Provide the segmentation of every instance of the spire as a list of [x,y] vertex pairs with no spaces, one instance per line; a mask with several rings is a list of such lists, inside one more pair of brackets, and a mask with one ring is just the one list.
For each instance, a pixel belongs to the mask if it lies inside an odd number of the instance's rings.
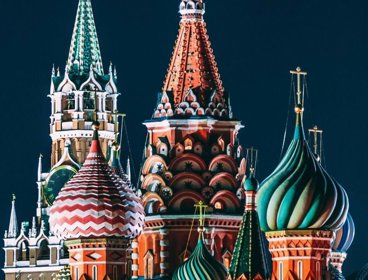
[[78,8],[71,43],[67,64],[71,74],[78,75],[88,75],[91,67],[96,74],[103,75],[103,68],[100,50],[93,14],[91,2],[90,0],[79,0]]
[[10,238],[16,238],[18,234],[18,225],[16,213],[15,206],[16,197],[14,193],[12,196],[12,205],[10,219],[8,231],[7,237]]
[[229,271],[229,280],[248,279],[270,279],[270,273],[267,264],[266,248],[264,240],[264,236],[260,228],[258,215],[256,208],[255,199],[259,185],[258,181],[255,178],[255,170],[258,151],[252,148],[247,150],[247,160],[250,166],[250,174],[244,184],[244,189],[246,198],[244,214],[236,242],[232,259]]
[[211,45],[207,34],[206,25],[203,18],[205,10],[205,5],[202,0],[190,0],[192,1],[183,0],[179,7],[179,11],[181,18],[179,32],[170,65],[169,66],[162,90],[164,92],[172,92],[174,108],[177,108],[181,102],[185,101],[184,98],[191,88],[197,96],[197,100],[200,106],[206,109],[215,90],[220,101],[224,103],[224,90]]
[[128,156],[127,160],[126,171],[129,181],[131,181],[131,171],[130,160]]

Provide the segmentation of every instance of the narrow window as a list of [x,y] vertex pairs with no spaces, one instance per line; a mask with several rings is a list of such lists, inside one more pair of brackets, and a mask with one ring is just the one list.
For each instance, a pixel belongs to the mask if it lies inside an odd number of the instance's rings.
[[97,280],[97,266],[93,266],[92,271],[92,280]]
[[302,261],[298,261],[298,278],[301,279],[303,278],[303,266]]
[[320,280],[321,279],[321,275],[320,262],[316,262],[316,280]]
[[74,279],[79,279],[79,269],[77,266],[75,269],[75,276],[76,278]]
[[279,280],[285,279],[283,277],[283,263],[281,262],[279,262]]

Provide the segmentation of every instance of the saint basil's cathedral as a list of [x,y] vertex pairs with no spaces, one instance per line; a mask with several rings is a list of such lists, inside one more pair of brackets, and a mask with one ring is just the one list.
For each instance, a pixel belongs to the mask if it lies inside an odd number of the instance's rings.
[[[342,267],[355,233],[354,223],[349,213],[349,200],[346,191],[325,169],[320,159],[318,144],[319,128],[313,128],[314,144],[310,145],[303,126],[305,73],[299,68],[290,72],[296,83],[294,135],[278,166],[260,185],[256,178],[257,149],[243,149],[238,138],[238,131],[244,127],[232,111],[229,96],[222,83],[204,21],[205,5],[204,0],[182,0],[179,4],[180,21],[179,31],[167,73],[151,118],[145,121],[147,135],[138,183],[131,182],[129,161],[124,169],[121,163],[119,138],[123,115],[118,110],[117,72],[112,64],[105,74],[90,0],[79,0],[77,14],[67,64],[62,74],[59,68],[52,68],[50,92],[48,96],[51,100],[50,132],[51,140],[51,168],[45,168],[40,155],[37,176],[38,195],[37,208],[32,222],[17,223],[15,194],[12,201],[9,225],[4,237],[5,264],[3,269],[6,280],[25,279],[82,279],[97,280],[144,279],[273,280],[292,279],[305,280],[344,279]],[[358,279],[367,279],[364,270]]]

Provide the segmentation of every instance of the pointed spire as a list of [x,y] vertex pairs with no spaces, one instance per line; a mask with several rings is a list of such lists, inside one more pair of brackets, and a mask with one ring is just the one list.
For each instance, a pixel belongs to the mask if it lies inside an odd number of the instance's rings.
[[270,279],[270,273],[267,264],[266,248],[265,243],[265,238],[260,228],[258,216],[255,200],[259,184],[255,177],[255,171],[257,154],[257,150],[252,148],[247,150],[247,161],[250,166],[250,174],[244,184],[244,188],[246,197],[245,208],[242,221],[236,242],[230,267],[229,272],[229,280],[246,279]]
[[36,217],[33,217],[32,220],[32,228],[31,228],[29,237],[31,238],[35,238],[37,235],[37,228]]
[[52,68],[52,72],[51,77],[55,77],[55,65],[53,64]]
[[130,160],[128,156],[127,161],[126,170],[127,176],[129,180],[130,182],[131,180],[131,171]]
[[42,178],[41,179],[42,175],[42,161],[43,155],[41,154],[39,155],[38,166],[38,170],[37,175],[38,173],[37,180],[39,182],[40,182]]
[[10,219],[8,231],[7,237],[10,238],[16,238],[18,234],[18,225],[16,213],[15,206],[16,197],[14,193],[12,196],[12,203]]
[[191,88],[197,97],[199,103],[202,108],[207,108],[209,102],[211,97],[210,94],[216,90],[222,102],[226,103],[224,100],[224,90],[211,45],[207,34],[206,25],[203,18],[204,10],[204,4],[202,0],[182,0],[179,9],[181,16],[179,32],[171,61],[162,90],[162,92],[172,92],[173,98],[173,104],[176,109],[182,101],[183,102],[186,94]]
[[90,0],[79,0],[79,3],[71,43],[68,60],[67,64],[72,74],[79,75],[88,75],[91,66],[94,72],[99,75],[103,75],[103,69],[101,56],[95,24],[93,14],[91,2]]

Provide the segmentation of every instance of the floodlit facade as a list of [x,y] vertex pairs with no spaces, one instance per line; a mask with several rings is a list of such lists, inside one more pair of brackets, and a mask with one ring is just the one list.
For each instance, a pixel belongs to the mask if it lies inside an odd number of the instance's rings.
[[[79,0],[78,9],[65,71],[52,67],[49,97],[51,101],[50,129],[51,143],[51,166],[45,169],[40,155],[37,174],[38,198],[35,215],[31,222],[18,223],[16,211],[16,196],[12,198],[9,225],[4,237],[5,264],[3,269],[6,280],[27,279],[119,280],[124,279],[186,279],[227,280],[342,279],[342,267],[355,233],[354,223],[349,213],[349,199],[344,189],[323,167],[315,143],[314,150],[310,148],[303,127],[303,88],[306,73],[299,68],[291,72],[297,83],[295,98],[295,133],[289,147],[275,171],[260,184],[256,179],[257,150],[243,148],[238,137],[242,125],[232,112],[230,97],[223,84],[207,32],[204,0],[178,0],[180,14],[179,31],[167,73],[152,116],[144,122],[147,132],[138,185],[130,183],[130,165],[122,167],[118,137],[122,124],[118,107],[117,72],[112,64],[105,73],[90,0]],[[315,128],[313,131],[317,137],[319,131]]]

